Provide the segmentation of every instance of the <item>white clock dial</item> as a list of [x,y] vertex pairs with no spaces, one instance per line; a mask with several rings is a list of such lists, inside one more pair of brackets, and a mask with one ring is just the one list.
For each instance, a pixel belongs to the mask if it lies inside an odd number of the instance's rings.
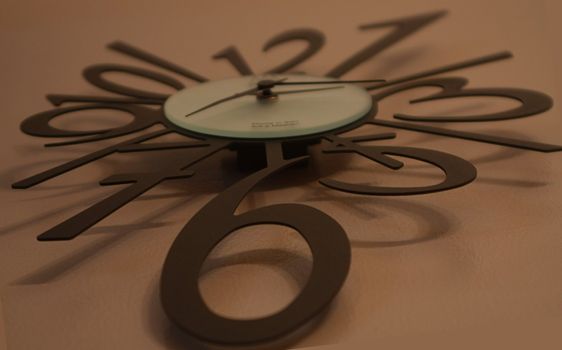
[[[272,90],[280,93],[276,100],[267,102],[260,101],[253,95],[244,96],[217,105],[186,117],[186,115],[218,100],[254,87],[260,79],[254,75],[237,78],[209,82],[182,90],[168,98],[164,106],[165,116],[174,124],[187,130],[207,135],[224,137],[256,139],[305,136],[324,132],[339,128],[354,122],[366,115],[372,107],[372,97],[361,87],[349,84],[275,86]],[[334,81],[334,78],[323,78],[304,75],[283,75],[289,81]],[[306,89],[316,90],[311,91],[283,94],[285,92]],[[322,87],[331,87],[327,90],[317,90]]]

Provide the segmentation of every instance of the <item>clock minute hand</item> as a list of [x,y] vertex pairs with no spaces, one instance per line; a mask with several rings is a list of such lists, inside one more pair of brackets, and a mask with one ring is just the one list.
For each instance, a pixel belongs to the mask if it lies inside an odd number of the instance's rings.
[[200,108],[185,115],[186,118],[194,114],[215,106],[234,99],[248,95],[252,95],[256,93],[261,90],[268,88],[269,86],[273,87],[273,86],[281,83],[287,79],[287,78],[277,80],[268,82],[268,86],[263,86],[259,84],[255,87],[247,90],[242,91],[224,98],[218,100],[204,106]]
[[291,94],[298,93],[313,92],[320,91],[337,89],[344,88],[344,86],[337,86],[333,87],[318,88],[310,89],[306,89],[292,90],[278,91],[274,91],[274,94],[277,95]]
[[379,82],[383,83],[387,81],[383,79],[376,79],[374,80],[346,80],[324,81],[302,81],[276,82],[275,85],[309,85],[315,84],[313,85],[320,84],[338,84],[361,83],[370,83]]

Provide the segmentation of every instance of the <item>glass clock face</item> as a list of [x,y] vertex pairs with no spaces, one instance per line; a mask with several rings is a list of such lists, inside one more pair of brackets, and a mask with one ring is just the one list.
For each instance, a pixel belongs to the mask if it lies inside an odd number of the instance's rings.
[[[361,87],[350,84],[342,84],[326,90],[277,87],[272,90],[279,94],[276,99],[260,101],[253,95],[240,97],[186,117],[187,114],[215,101],[253,87],[266,77],[251,76],[210,82],[182,90],[169,97],[164,104],[164,113],[169,120],[179,127],[190,131],[210,136],[246,139],[259,139],[307,136],[330,131],[350,124],[362,118],[371,110],[372,102],[371,95]],[[305,75],[284,75],[288,82],[295,81],[335,81],[335,79],[314,77]],[[280,79],[281,76],[267,77],[273,80]]]
[[[407,348],[418,339],[455,339],[448,347],[487,337],[489,328],[512,337],[533,335],[535,326],[561,320],[560,248],[561,148],[560,88],[552,52],[560,27],[555,7],[543,12],[535,1],[446,1],[449,14],[415,0],[383,3],[370,1],[242,2],[185,1],[186,5],[149,6],[102,0],[94,8],[64,0],[48,5],[13,1],[0,16],[0,37],[5,71],[2,120],[3,198],[0,231],[0,349],[37,349],[93,348],[208,349],[227,347],[349,349],[392,348],[393,340],[404,341]],[[265,89],[262,81],[321,82],[317,85],[278,85]],[[381,83],[348,83],[348,81],[386,79]]]

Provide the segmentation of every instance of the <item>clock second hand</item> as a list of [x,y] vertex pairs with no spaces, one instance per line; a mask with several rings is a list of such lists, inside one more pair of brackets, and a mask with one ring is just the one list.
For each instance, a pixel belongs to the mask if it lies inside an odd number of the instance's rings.
[[366,90],[374,90],[411,81],[457,70],[492,62],[505,59],[512,58],[513,56],[511,52],[507,51],[497,53],[479,57],[440,67],[398,78],[390,80],[381,84],[366,87]]
[[316,84],[314,85],[320,84],[324,85],[325,84],[341,84],[364,83],[376,83],[374,82],[383,83],[387,81],[383,79],[373,79],[371,80],[345,80],[323,81],[293,81],[287,82],[285,81],[274,84],[277,85],[303,85]]
[[332,87],[319,88],[309,89],[290,90],[280,91],[274,91],[273,93],[276,95],[288,94],[299,93],[311,92],[329,90],[344,88],[344,86],[336,86]]

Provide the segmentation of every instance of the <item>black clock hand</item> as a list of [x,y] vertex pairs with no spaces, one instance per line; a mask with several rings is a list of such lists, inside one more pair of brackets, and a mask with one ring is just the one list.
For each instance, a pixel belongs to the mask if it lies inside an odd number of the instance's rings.
[[[372,80],[368,80],[326,81],[309,81],[285,82],[286,78],[276,80],[265,80],[258,82],[256,87],[235,94],[213,102],[198,109],[185,115],[186,118],[194,114],[220,104],[243,96],[256,94],[261,91],[267,91],[278,85],[298,85],[321,84],[335,84],[358,83],[362,83],[385,82],[385,80],[380,79]],[[319,91],[325,89],[310,89],[308,90],[300,90],[297,92],[305,92],[314,90]],[[291,93],[295,93],[298,91],[296,90]]]
[[185,117],[188,117],[194,114],[212,107],[225,102],[244,96],[255,93],[260,90],[257,88],[253,88],[235,94],[218,100],[213,102],[198,109],[190,113],[185,115]]
[[186,118],[194,114],[207,109],[231,100],[248,95],[256,94],[258,91],[270,88],[286,80],[287,78],[277,80],[273,81],[268,81],[268,85],[262,85],[262,82],[258,83],[256,87],[246,90],[218,100],[213,102],[198,109],[185,115]]
[[500,60],[511,58],[513,57],[512,52],[507,51],[497,53],[463,61],[424,71],[399,78],[390,80],[382,84],[366,87],[366,90],[374,90],[415,80],[424,78],[457,70],[493,62]]
[[344,86],[336,86],[334,87],[319,88],[311,89],[292,90],[280,91],[274,91],[272,92],[276,95],[289,94],[298,93],[311,92],[320,91],[337,89],[344,88]]
[[387,81],[383,79],[376,79],[374,80],[345,80],[323,81],[301,81],[279,82],[274,84],[277,85],[299,85],[320,84],[340,84],[361,83],[369,83],[380,82],[382,83]]

